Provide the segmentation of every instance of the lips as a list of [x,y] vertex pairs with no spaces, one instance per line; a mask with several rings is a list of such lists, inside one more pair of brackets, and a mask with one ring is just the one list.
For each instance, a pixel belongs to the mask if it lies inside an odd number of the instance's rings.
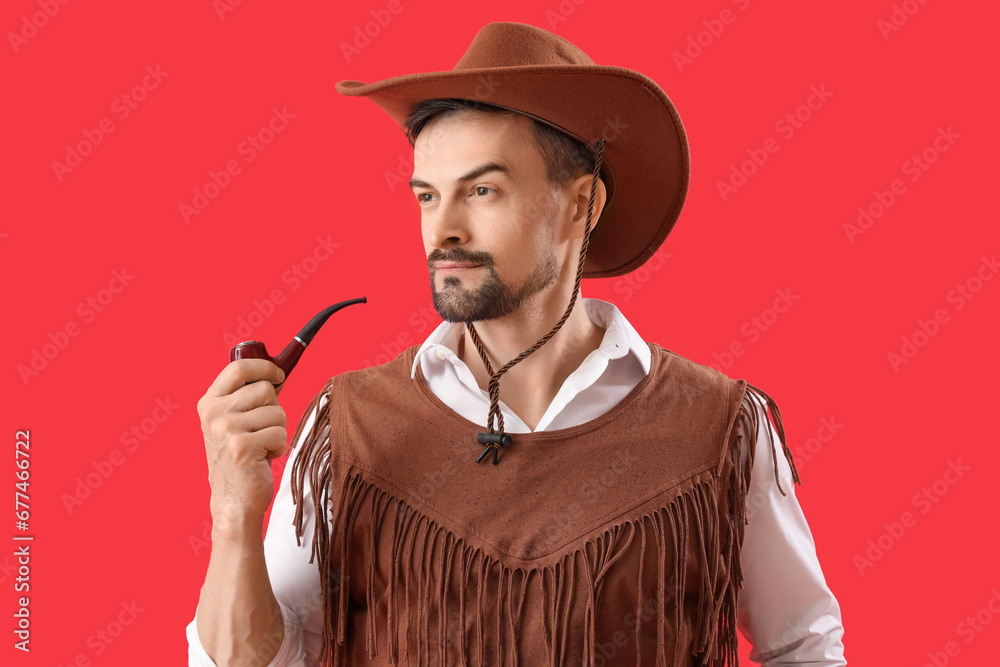
[[437,271],[452,271],[465,270],[479,267],[482,265],[469,262],[438,262],[433,265]]

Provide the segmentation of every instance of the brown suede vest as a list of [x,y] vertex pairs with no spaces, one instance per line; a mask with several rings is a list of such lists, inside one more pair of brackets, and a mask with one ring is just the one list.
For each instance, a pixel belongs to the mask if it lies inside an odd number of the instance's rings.
[[[574,428],[514,435],[498,466],[474,463],[482,449],[475,436],[485,428],[460,417],[431,392],[419,371],[415,380],[409,376],[417,347],[411,347],[390,363],[333,377],[307,410],[307,415],[327,397],[292,469],[292,491],[297,503],[296,530],[302,536],[302,511],[318,512],[312,555],[318,559],[324,595],[323,664],[376,665],[716,665],[737,664],[736,608],[742,577],[740,555],[746,518],[746,496],[761,412],[754,404],[769,405],[784,453],[798,481],[774,400],[754,387],[650,343],[651,371],[626,398],[604,415]],[[315,507],[304,509],[300,494],[306,479],[312,485]]]

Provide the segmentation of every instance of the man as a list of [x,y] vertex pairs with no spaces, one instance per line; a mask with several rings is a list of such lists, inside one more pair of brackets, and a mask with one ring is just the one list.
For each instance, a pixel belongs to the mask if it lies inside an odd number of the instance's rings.
[[678,216],[688,183],[687,141],[673,106],[656,84],[632,70],[597,66],[577,47],[546,31],[514,22],[485,25],[452,72],[409,75],[371,84],[340,82],[340,93],[368,96],[405,128],[414,146],[413,191],[421,208],[421,225],[435,306],[445,321],[427,340],[387,364],[337,376],[316,396],[292,440],[294,447],[278,490],[265,543],[261,523],[273,489],[269,463],[286,444],[285,419],[272,387],[284,378],[271,362],[243,359],[225,368],[199,403],[212,486],[213,550],[195,618],[188,627],[191,665],[468,664],[479,665],[736,664],[736,625],[754,642],[753,658],[770,664],[844,665],[839,604],[827,587],[791,483],[798,481],[776,405],[764,392],[644,341],[614,305],[579,298],[580,278],[620,275],[638,267],[657,250]]

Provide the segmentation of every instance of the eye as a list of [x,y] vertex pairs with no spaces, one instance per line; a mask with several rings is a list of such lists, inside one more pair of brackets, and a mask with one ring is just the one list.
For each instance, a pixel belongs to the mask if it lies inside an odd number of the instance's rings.
[[434,197],[433,193],[426,192],[420,193],[416,195],[417,200],[420,204],[425,203],[432,201]]
[[492,192],[493,193],[497,192],[497,190],[486,186],[477,186],[475,189],[477,195],[484,196]]

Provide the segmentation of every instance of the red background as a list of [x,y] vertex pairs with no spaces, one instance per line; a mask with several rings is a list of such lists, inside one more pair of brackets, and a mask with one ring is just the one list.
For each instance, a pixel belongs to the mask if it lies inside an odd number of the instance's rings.
[[[660,83],[683,117],[692,150],[692,183],[685,208],[654,270],[584,284],[584,295],[612,299],[645,337],[700,363],[713,363],[736,341],[745,345],[725,370],[766,390],[779,404],[804,484],[797,487],[829,584],[842,604],[847,658],[858,665],[924,665],[932,654],[957,666],[995,663],[1000,617],[970,634],[958,625],[984,608],[1000,581],[996,555],[996,317],[1000,283],[986,267],[978,291],[959,308],[952,289],[971,280],[1000,247],[996,226],[996,8],[973,3],[740,1],[664,3],[593,0],[484,4],[429,0],[401,0],[401,10],[349,61],[341,50],[388,2],[363,0],[340,9],[316,2],[283,5],[247,0],[220,15],[210,0],[171,3],[69,2],[34,32],[23,24],[42,9],[36,0],[8,0],[0,13],[4,134],[0,255],[4,308],[3,495],[10,502],[0,532],[14,535],[14,431],[31,429],[31,654],[13,650],[13,539],[0,553],[3,664],[64,665],[83,655],[95,665],[186,664],[185,625],[192,619],[208,559],[209,485],[195,403],[227,361],[226,337],[277,289],[285,299],[251,331],[276,353],[316,311],[334,301],[366,295],[370,303],[343,311],[318,336],[280,398],[293,425],[327,376],[372,362],[397,342],[419,342],[431,329],[418,313],[430,305],[415,203],[407,188],[386,181],[411,154],[395,124],[369,101],[339,97],[333,83],[451,68],[480,26],[491,20],[517,20],[555,30],[601,63],[635,68]],[[780,147],[725,201],[717,185],[772,136]],[[231,159],[242,169],[188,224],[179,211]],[[853,243],[844,228],[898,178],[906,189]],[[107,117],[115,128],[61,180],[52,166]],[[267,124],[275,107],[296,116],[250,163],[237,147]],[[813,85],[832,94],[789,138],[775,124],[808,100]],[[914,182],[903,165],[932,146],[940,128],[959,135]],[[895,369],[889,358],[941,308],[946,321]],[[124,119],[117,99],[142,83],[147,66],[168,73]],[[282,277],[317,249],[317,236],[339,246],[296,286]],[[800,298],[753,341],[748,330],[785,288]],[[142,612],[110,646],[93,640],[133,599]],[[89,496],[67,509],[66,498],[118,450],[120,458]],[[130,451],[122,436],[143,422],[152,431]],[[826,443],[817,440],[824,418],[843,425]],[[161,424],[151,420],[158,400],[177,406]],[[102,292],[121,270],[132,277],[118,293]],[[915,519],[895,538],[887,530],[906,511]],[[867,567],[858,564],[880,538],[885,551]],[[708,26],[728,9],[733,20],[713,37]],[[51,357],[36,374],[24,373],[44,347]],[[969,468],[960,478],[944,477],[951,461]],[[98,313],[86,310],[87,298],[110,298]],[[675,51],[697,56],[678,66]]]

